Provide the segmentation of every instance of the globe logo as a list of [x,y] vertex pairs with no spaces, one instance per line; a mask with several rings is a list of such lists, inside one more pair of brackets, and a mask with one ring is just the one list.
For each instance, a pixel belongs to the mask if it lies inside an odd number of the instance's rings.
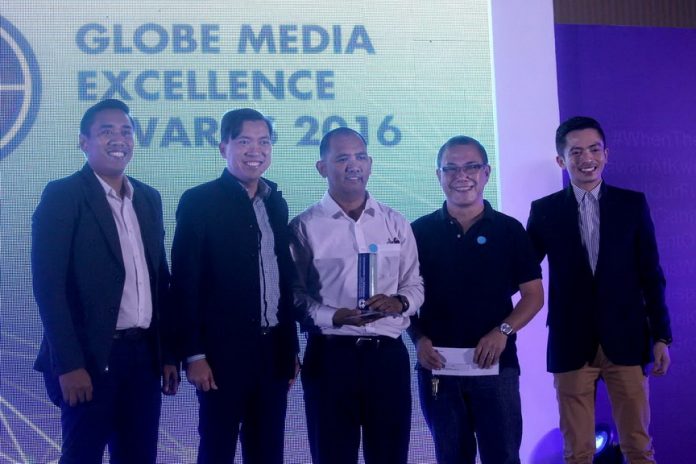
[[40,100],[41,88],[41,79],[38,64],[31,48],[26,40],[16,28],[5,18],[0,15],[0,161],[4,158],[18,146],[29,132],[37,114]]

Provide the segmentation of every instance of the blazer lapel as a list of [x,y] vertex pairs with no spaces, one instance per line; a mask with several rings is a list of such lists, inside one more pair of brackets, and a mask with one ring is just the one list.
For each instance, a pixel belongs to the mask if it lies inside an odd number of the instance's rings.
[[614,218],[621,216],[616,213],[616,208],[620,206],[615,203],[615,198],[612,194],[610,186],[603,182],[600,191],[599,206],[600,204],[600,236],[598,257],[597,266],[597,272],[601,269],[602,257],[607,254],[607,250],[610,249],[612,240],[611,232],[615,230]]
[[580,231],[578,213],[578,204],[571,184],[565,190],[563,209],[562,223],[564,235],[569,241],[569,248],[572,256],[575,256],[577,261],[581,262],[586,271],[591,275],[592,274],[587,251],[582,242]]
[[123,258],[115,222],[103,188],[92,169],[86,163],[81,170],[82,178],[84,182],[85,197],[88,205],[92,210],[103,233],[110,249],[119,263],[123,266]]
[[140,188],[131,179],[131,184],[134,190],[133,195],[133,206],[137,216],[140,229],[141,237],[148,265],[150,270],[157,270],[157,262],[156,255],[159,251],[158,244],[158,234],[157,225],[155,221],[156,216],[151,203],[145,196],[144,190]]

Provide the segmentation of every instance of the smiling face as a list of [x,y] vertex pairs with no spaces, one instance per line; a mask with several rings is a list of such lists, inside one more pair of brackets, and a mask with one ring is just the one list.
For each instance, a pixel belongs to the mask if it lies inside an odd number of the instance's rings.
[[316,167],[320,174],[328,180],[329,193],[339,204],[344,201],[349,202],[365,199],[366,187],[371,171],[372,159],[368,154],[365,144],[358,135],[350,133],[342,133],[331,136],[327,152],[323,158],[318,161]]
[[608,158],[608,152],[600,135],[597,130],[589,128],[569,132],[566,136],[566,142],[563,151],[563,155],[557,157],[557,162],[561,168],[566,169],[573,184],[587,191],[592,190],[601,182],[602,174]]
[[479,207],[483,205],[483,192],[490,175],[490,165],[484,164],[482,155],[474,144],[454,145],[444,151],[437,175],[442,189],[447,199],[448,208],[461,210],[473,207]]
[[228,170],[249,190],[255,192],[259,179],[270,165],[272,154],[272,146],[270,133],[267,123],[262,120],[248,120],[243,122],[240,133],[236,136],[220,143],[219,147],[221,155],[226,161]]
[[85,153],[88,163],[95,173],[106,179],[115,179],[123,176],[124,171],[133,156],[134,140],[132,123],[128,115],[121,110],[110,108],[97,112],[87,135],[80,134],[79,142],[81,150]]

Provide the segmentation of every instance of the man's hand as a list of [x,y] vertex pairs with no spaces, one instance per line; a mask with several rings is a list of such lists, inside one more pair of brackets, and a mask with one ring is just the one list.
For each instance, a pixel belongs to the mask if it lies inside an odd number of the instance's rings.
[[79,368],[59,376],[59,382],[63,397],[63,401],[67,403],[71,406],[75,406],[79,403],[87,402],[92,400],[93,388],[90,375],[84,368]]
[[663,342],[658,341],[653,345],[654,363],[653,368],[651,374],[657,376],[661,376],[666,374],[668,370],[671,363],[670,355],[668,346]]
[[175,365],[164,365],[162,375],[162,393],[166,395],[175,395],[177,391],[180,382],[180,378],[179,373]]
[[481,368],[487,369],[499,362],[500,356],[506,346],[508,336],[500,332],[500,330],[496,327],[483,337],[480,340],[475,349],[473,361]]
[[398,315],[402,313],[403,305],[400,299],[395,297],[382,294],[376,294],[364,302],[372,310],[384,313]]
[[431,371],[441,369],[445,366],[444,358],[433,348],[432,341],[427,337],[423,336],[418,339],[418,341],[416,345],[418,362],[422,367]]
[[360,317],[362,312],[358,309],[340,308],[334,313],[332,321],[334,326],[350,325],[355,326],[361,326],[365,325],[366,321]]
[[190,383],[194,385],[196,389],[206,392],[210,390],[217,390],[218,388],[214,380],[212,371],[206,359],[200,359],[187,364],[187,378]]
[[296,381],[296,380],[301,368],[301,364],[299,358],[299,356],[295,356],[295,367],[294,376],[289,381],[288,389],[289,389],[293,386]]

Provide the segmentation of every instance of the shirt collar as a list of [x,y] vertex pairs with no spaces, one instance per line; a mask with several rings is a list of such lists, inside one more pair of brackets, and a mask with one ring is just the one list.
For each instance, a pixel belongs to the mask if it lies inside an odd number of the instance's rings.
[[[121,199],[121,195],[117,192],[105,181],[95,172],[93,171],[95,176],[103,188],[106,195],[116,198]],[[133,196],[133,188],[127,176],[123,176],[123,185],[122,190],[124,194],[124,198],[126,198],[132,202]]]
[[[577,186],[571,182],[571,184],[577,203],[580,204],[588,191],[585,190]],[[599,200],[600,196],[601,187],[604,181],[600,181],[600,182],[596,187],[589,191],[595,199]]]
[[[482,215],[481,220],[492,221],[494,218],[494,211],[492,207],[488,201],[484,199],[484,210]],[[454,220],[454,223],[458,224],[456,220],[452,217],[447,209],[447,202],[445,201],[440,211],[440,218],[445,221],[449,222]]]
[[[271,193],[271,189],[269,185],[261,178],[259,178],[257,189],[256,193],[253,199],[265,200],[269,197]],[[246,190],[243,184],[242,185],[240,181],[240,185]]]
[[[243,192],[248,198],[248,194],[246,188],[239,179],[235,176],[226,168],[224,168],[221,177],[226,184],[234,187],[235,191]],[[271,194],[273,189],[269,183],[263,178],[259,178],[259,180],[256,194],[254,198],[258,197],[263,200],[267,199]]]
[[[335,218],[342,216],[349,217],[331,196],[327,190],[320,202],[322,207],[328,216]],[[367,191],[366,193],[367,197],[365,206],[363,213],[374,217],[377,207],[376,199],[375,201]]]

